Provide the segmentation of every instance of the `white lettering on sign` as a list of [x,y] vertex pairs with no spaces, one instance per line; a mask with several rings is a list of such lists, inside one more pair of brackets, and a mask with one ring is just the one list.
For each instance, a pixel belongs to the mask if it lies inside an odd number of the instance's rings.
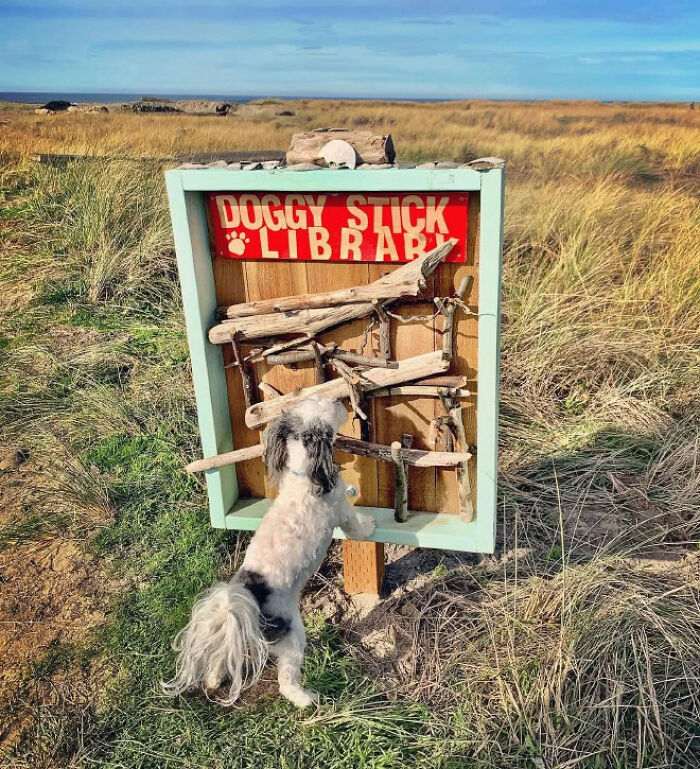
[[467,196],[453,193],[329,194],[243,192],[210,194],[210,215],[218,255],[236,258],[275,260],[279,259],[387,263],[412,261],[451,237],[457,238],[459,245],[447,261],[463,261],[466,248]]

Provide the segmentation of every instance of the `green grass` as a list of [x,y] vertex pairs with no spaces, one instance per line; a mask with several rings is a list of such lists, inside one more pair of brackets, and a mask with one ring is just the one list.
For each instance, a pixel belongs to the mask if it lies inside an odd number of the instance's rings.
[[[687,186],[663,186],[646,154],[633,143],[634,124],[620,118],[610,123],[619,134],[586,163],[593,117],[579,136],[574,118],[557,122],[535,115],[519,128],[501,108],[451,111],[450,146],[465,160],[477,154],[507,154],[512,136],[545,136],[552,145],[523,157],[509,184],[506,233],[499,560],[484,559],[453,566],[441,561],[413,585],[385,600],[376,626],[394,634],[401,658],[385,661],[360,648],[351,616],[336,623],[318,609],[305,614],[310,644],[303,676],[326,700],[317,712],[301,713],[271,694],[226,712],[196,695],[172,701],[158,696],[157,682],[173,673],[172,637],[185,622],[195,596],[215,579],[231,573],[249,537],[211,530],[203,485],[180,468],[198,453],[198,436],[168,217],[159,167],[96,163],[53,168],[1,160],[4,252],[0,253],[0,428],[4,445],[28,449],[30,469],[1,479],[16,482],[18,504],[0,526],[1,552],[55,535],[80,543],[111,588],[106,623],[77,642],[55,645],[22,672],[16,695],[33,707],[17,747],[9,749],[4,762],[17,767],[206,767],[210,769],[456,767],[682,767],[697,766],[700,628],[697,621],[700,486],[698,416],[700,282],[697,278],[698,209]],[[410,140],[406,132],[404,159],[444,155],[440,137]],[[389,122],[392,106],[342,106],[349,122],[366,125],[379,108]],[[327,585],[315,581],[309,591],[333,597],[333,567]],[[332,125],[337,107],[325,105]]]

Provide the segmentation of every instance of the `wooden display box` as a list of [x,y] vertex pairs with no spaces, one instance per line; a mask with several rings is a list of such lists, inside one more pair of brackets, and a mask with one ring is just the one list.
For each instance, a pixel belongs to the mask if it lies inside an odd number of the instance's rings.
[[[463,402],[465,427],[473,458],[469,461],[475,518],[469,523],[459,518],[456,475],[454,469],[409,468],[409,521],[395,522],[393,467],[388,463],[337,452],[343,478],[360,492],[353,500],[377,520],[373,541],[476,552],[493,552],[495,542],[500,300],[504,173],[499,167],[481,171],[466,168],[439,170],[408,169],[288,171],[283,168],[269,171],[237,171],[215,168],[167,171],[166,178],[173,224],[204,457],[260,443],[260,430],[246,428],[240,372],[232,363],[231,346],[210,344],[207,333],[216,322],[216,307],[283,296],[320,292],[368,283],[398,267],[389,261],[302,261],[282,258],[258,259],[222,257],[208,217],[207,196],[211,193],[351,193],[460,193],[469,204],[464,260],[458,263],[442,263],[429,278],[425,302],[404,304],[401,300],[389,309],[403,317],[434,314],[430,297],[452,295],[466,274],[472,277],[464,301],[474,314],[455,313],[455,353],[449,373],[465,375],[471,396]],[[219,528],[255,530],[276,491],[266,480],[261,458],[206,472],[212,525]],[[444,411],[438,398],[393,396],[370,398],[370,440],[387,445],[407,433],[414,436],[413,448],[435,449],[430,423]],[[399,360],[442,348],[442,317],[425,322],[404,324],[391,320],[391,356]],[[316,384],[313,362],[285,366],[255,365],[255,377],[284,392]],[[345,350],[359,351],[370,319],[361,318],[321,334],[318,341],[340,343]],[[359,424],[349,419],[340,433],[360,438]],[[368,336],[365,354],[377,354],[377,329]],[[377,550],[364,551],[369,564]],[[377,574],[382,569],[375,557]]]

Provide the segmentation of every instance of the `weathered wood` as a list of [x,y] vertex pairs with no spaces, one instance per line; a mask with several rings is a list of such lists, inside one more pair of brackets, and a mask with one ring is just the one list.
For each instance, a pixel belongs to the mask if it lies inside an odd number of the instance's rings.
[[435,297],[435,302],[438,309],[443,317],[442,342],[442,354],[445,359],[451,360],[453,356],[453,341],[454,315],[457,307],[463,306],[462,298],[471,280],[471,276],[467,275],[461,279],[455,297],[439,298]]
[[259,383],[258,388],[262,393],[272,398],[280,397],[281,393],[275,387],[265,382]]
[[333,367],[348,385],[348,392],[354,414],[362,421],[368,421],[367,415],[361,407],[362,393],[359,388],[360,380],[359,376],[346,364],[338,359],[332,358],[330,362]]
[[395,152],[391,135],[376,135],[369,131],[357,131],[342,129],[318,129],[313,131],[294,134],[286,154],[286,161],[288,165],[307,162],[321,164],[325,164],[321,154],[323,148],[330,140],[342,140],[348,142],[355,149],[358,163],[381,164],[394,162]]
[[[448,414],[446,421],[453,434],[453,438],[463,452],[468,452],[468,444],[462,416],[462,406],[458,404],[449,396],[443,395],[441,399],[444,407]],[[458,491],[460,510],[460,516],[467,522],[471,522],[473,518],[473,505],[471,495],[471,485],[468,460],[463,460],[460,464],[457,471]]]
[[313,341],[312,344],[312,353],[316,370],[316,384],[321,384],[325,382],[326,378],[323,360],[322,360],[320,347],[317,342]]
[[382,397],[402,396],[425,397],[439,397],[444,394],[448,394],[450,397],[465,398],[469,398],[472,394],[469,390],[462,388],[449,388],[433,386],[419,385],[406,385],[376,390],[368,393],[368,396],[373,398]]
[[308,310],[281,312],[276,312],[268,315],[252,316],[226,321],[216,325],[208,332],[209,341],[214,344],[225,344],[230,338],[231,332],[239,332],[241,342],[276,335],[297,333],[312,337],[325,330],[357,318],[369,315],[373,310],[373,305],[367,302],[362,303]]
[[[402,449],[402,458],[409,466],[426,468],[431,467],[439,467],[452,468],[456,467],[463,461],[470,458],[471,454],[463,452],[441,452],[410,448]],[[340,451],[354,455],[370,457],[385,462],[393,462],[390,446],[353,439],[342,436],[338,436],[335,443],[335,448]]]
[[399,362],[377,357],[363,355],[343,350],[336,350],[332,353],[333,357],[345,362],[352,363],[359,366],[395,369],[399,367]]
[[379,318],[380,325],[379,338],[379,356],[387,360],[391,358],[390,335],[390,321],[388,316],[381,305],[377,303],[376,308],[376,312]]
[[234,357],[235,363],[239,370],[241,376],[242,386],[246,408],[250,407],[259,400],[255,396],[255,390],[252,377],[248,366],[241,353],[237,332],[231,336],[231,345]]
[[196,460],[185,466],[185,470],[189,473],[202,472],[262,457],[264,450],[264,445],[260,444],[254,444],[254,445],[217,455],[212,457]]
[[268,315],[274,313],[285,313],[304,310],[315,310],[348,305],[392,300],[417,296],[425,287],[427,278],[451,251],[457,241],[452,238],[434,249],[394,270],[385,276],[371,283],[322,293],[288,296],[239,304],[226,307],[220,307],[217,311],[219,318],[232,320],[246,318],[257,315]]
[[[359,374],[362,388],[368,390],[376,389],[414,380],[433,374],[446,371],[450,363],[442,359],[442,354],[438,351],[417,356],[400,361],[398,367],[394,369],[371,368]],[[323,384],[304,388],[297,393],[288,394],[274,400],[257,404],[246,410],[245,421],[247,426],[251,428],[262,425],[280,414],[284,410],[295,405],[309,396],[314,395],[329,398],[346,398],[350,396],[348,384],[343,379],[335,379]]]
[[408,487],[405,467],[402,460],[402,447],[400,441],[394,441],[391,445],[391,455],[394,466],[394,517],[397,522],[406,522],[408,515]]
[[[361,355],[330,346],[316,345],[320,355],[329,355],[342,361],[352,363],[356,365],[368,367],[397,368],[398,362],[375,357]],[[298,350],[284,352],[265,356],[265,360],[271,365],[288,365],[315,360],[316,354],[313,347],[305,347]]]
[[[207,458],[200,459],[188,464],[184,469],[189,473],[201,472],[262,457],[264,450],[264,444],[256,444],[251,446]],[[409,465],[417,467],[456,467],[464,460],[470,458],[472,454],[461,452],[442,452],[413,449],[402,449],[402,459]],[[371,458],[386,462],[392,462],[391,447],[341,435],[337,435],[334,448],[344,453]]]
[[449,388],[463,388],[467,383],[467,376],[442,375],[444,376],[434,376],[422,378],[413,382],[414,385],[442,387]]

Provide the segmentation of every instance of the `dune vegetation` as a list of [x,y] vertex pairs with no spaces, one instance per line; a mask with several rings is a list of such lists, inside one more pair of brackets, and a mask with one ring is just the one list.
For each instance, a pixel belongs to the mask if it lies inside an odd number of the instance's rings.
[[[0,104],[0,620],[0,764],[15,767],[94,767],[323,768],[458,767],[622,769],[700,765],[700,380],[700,111],[678,104],[471,101],[442,103],[266,100],[225,118],[113,113],[35,115],[31,107]],[[171,638],[184,622],[196,592],[235,569],[248,537],[210,529],[203,486],[181,468],[200,451],[163,174],[177,152],[286,147],[293,132],[323,126],[361,127],[392,134],[400,160],[468,160],[487,155],[508,159],[504,274],[499,527],[498,553],[484,557],[390,547],[385,598],[370,607],[345,596],[337,546],[305,592],[304,611],[310,642],[304,680],[325,698],[317,711],[300,713],[275,696],[271,675],[234,710],[224,711],[196,695],[171,702],[157,695],[156,683],[172,672]],[[31,159],[34,153],[86,154],[94,157],[53,167]]]

